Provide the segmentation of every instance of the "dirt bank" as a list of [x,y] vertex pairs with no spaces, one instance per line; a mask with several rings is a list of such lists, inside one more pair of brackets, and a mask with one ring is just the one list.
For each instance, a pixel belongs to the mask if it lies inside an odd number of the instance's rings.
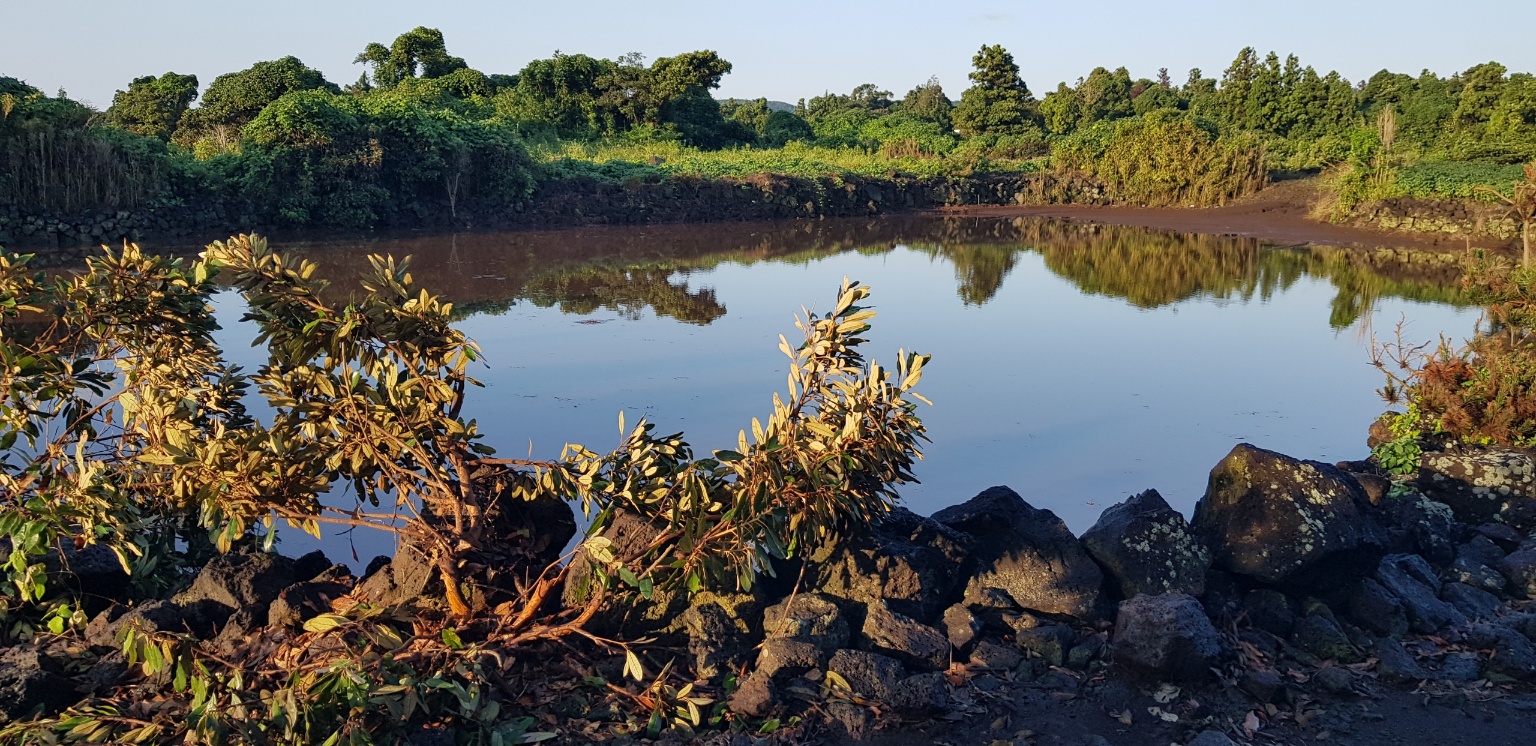
[[[1051,217],[1095,223],[1133,226],[1195,233],[1226,234],[1258,238],[1288,245],[1311,244],[1375,248],[1382,247],[1442,251],[1462,250],[1469,244],[1466,238],[1442,234],[1421,234],[1332,224],[1310,218],[1311,207],[1318,194],[1314,179],[1278,182],[1258,195],[1227,206],[1211,208],[1153,208],[1072,204],[1053,205],[981,206],[944,207],[931,211],[940,215],[1011,216]],[[1509,248],[1505,242],[1485,238],[1471,240],[1470,245],[1503,251]]]

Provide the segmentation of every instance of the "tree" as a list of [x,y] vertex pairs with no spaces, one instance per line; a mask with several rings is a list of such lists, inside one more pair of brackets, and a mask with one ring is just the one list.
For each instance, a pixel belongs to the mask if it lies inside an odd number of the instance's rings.
[[719,103],[701,88],[695,87],[668,99],[657,114],[661,123],[673,127],[682,137],[685,142],[699,148],[709,150],[718,149],[741,143],[749,143],[756,139],[756,132],[749,126],[739,122],[726,120],[722,115]]
[[945,94],[937,76],[928,78],[926,83],[915,87],[906,94],[898,106],[901,112],[919,119],[937,124],[942,130],[947,132],[953,129],[952,115],[953,105]]
[[759,98],[751,101],[731,100],[720,102],[720,110],[723,117],[751,129],[763,144],[780,148],[789,141],[813,139],[814,135],[812,128],[804,119],[788,111],[777,111],[770,109],[767,98]]
[[307,66],[296,57],[288,56],[277,60],[260,62],[245,70],[218,76],[204,92],[199,107],[186,112],[174,138],[187,146],[219,129],[234,139],[242,127],[257,116],[263,108],[290,92],[310,90],[322,90],[332,93],[341,93],[340,89],[325,79],[322,73]]
[[1058,84],[1058,88],[1045,96],[1039,105],[1039,111],[1042,116],[1045,126],[1051,133],[1064,134],[1076,129],[1083,118],[1081,100],[1077,90],[1063,82]]
[[1153,111],[1182,109],[1187,106],[1187,102],[1178,91],[1158,85],[1151,85],[1132,101],[1132,107],[1135,114],[1143,115]]
[[1536,77],[1525,73],[1517,73],[1509,77],[1488,120],[1485,139],[1500,145],[1508,152],[1523,158],[1536,157]]
[[1083,122],[1088,123],[1117,119],[1132,115],[1132,84],[1127,70],[1123,66],[1112,73],[1103,67],[1096,67],[1078,87],[1078,92],[1081,103]]
[[369,44],[354,60],[354,64],[368,64],[372,70],[372,85],[379,88],[392,88],[411,78],[437,78],[467,67],[464,59],[448,55],[443,34],[440,30],[419,26],[396,38],[388,48],[377,42]]
[[963,136],[990,135],[1013,135],[1024,134],[1037,126],[1038,118],[1034,100],[1020,73],[1012,55],[1001,45],[982,46],[973,59],[973,71],[968,75],[973,85],[964,92],[960,104],[952,111],[956,128]]
[[766,98],[760,98],[748,101],[733,99],[719,102],[722,116],[728,120],[739,122],[760,133],[764,127],[771,112]]
[[716,130],[734,142],[743,131],[727,126],[716,105],[703,102],[731,69],[731,64],[712,51],[703,50],[658,59],[646,68],[643,56],[633,52],[612,60],[557,53],[549,59],[531,61],[516,77],[516,87],[497,94],[497,111],[516,119],[551,124],[563,137],[586,137],[618,134],[643,125],[660,128],[670,125],[688,128],[703,140],[717,140],[702,133]]
[[1225,72],[1222,81],[1219,96],[1222,119],[1228,123],[1241,128],[1251,128],[1249,116],[1249,101],[1252,96],[1260,65],[1255,50],[1246,46]]
[[847,95],[828,93],[813,98],[797,107],[796,113],[814,126],[824,120],[839,118],[850,112],[857,112],[861,120],[885,114],[893,104],[891,100],[892,93],[881,89],[873,83],[865,83],[857,86]]
[[781,147],[791,141],[807,141],[814,138],[814,132],[810,124],[800,117],[789,111],[771,111],[758,134],[763,143],[776,147]]
[[1473,129],[1486,122],[1497,103],[1503,88],[1507,81],[1505,77],[1507,70],[1503,65],[1496,62],[1488,62],[1470,68],[1461,75],[1462,85],[1453,119],[1455,126],[1461,129]]
[[1270,52],[1263,63],[1255,68],[1246,99],[1243,103],[1239,126],[1254,130],[1276,134],[1283,136],[1287,129],[1281,104],[1284,94],[1282,83],[1283,73],[1277,53]]
[[1193,68],[1189,71],[1187,79],[1181,90],[1182,97],[1187,101],[1190,110],[1199,115],[1214,118],[1220,118],[1221,100],[1217,81],[1212,78],[1205,78],[1200,68]]
[[549,124],[563,137],[588,137],[612,130],[617,125],[611,117],[604,117],[599,110],[598,98],[604,93],[598,82],[610,74],[616,63],[579,54],[571,55],[557,53],[550,58],[530,61],[517,75],[517,86],[511,91],[498,95],[497,106],[498,112],[515,119]]
[[149,76],[133,79],[126,91],[118,91],[114,96],[113,103],[106,113],[106,119],[110,124],[140,135],[168,140],[183,116],[197,96],[198,81],[195,75],[184,75],[168,72],[158,78]]

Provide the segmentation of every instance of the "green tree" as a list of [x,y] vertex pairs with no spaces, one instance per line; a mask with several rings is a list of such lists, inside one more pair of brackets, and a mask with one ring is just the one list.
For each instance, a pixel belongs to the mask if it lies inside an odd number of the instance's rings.
[[597,82],[610,74],[616,63],[579,54],[571,55],[557,53],[550,58],[531,61],[518,73],[516,88],[498,94],[496,105],[498,112],[511,118],[550,125],[563,137],[589,137],[615,130],[616,122],[600,113],[597,100],[603,92]]
[[1254,73],[1247,97],[1243,104],[1239,126],[1254,130],[1276,134],[1283,136],[1288,128],[1283,116],[1282,101],[1285,93],[1282,84],[1283,71],[1277,53],[1270,52],[1263,63],[1254,69]]
[[1487,122],[1485,139],[1502,147],[1506,154],[1502,160],[1525,160],[1536,156],[1536,79],[1525,73],[1517,73],[1509,77]]
[[659,113],[660,122],[674,128],[686,143],[702,149],[711,150],[754,141],[757,133],[748,126],[739,122],[729,121],[722,116],[719,103],[700,87],[694,87],[672,97],[664,104]]
[[1187,79],[1180,91],[1190,110],[1201,116],[1217,119],[1221,118],[1221,99],[1217,80],[1204,77],[1201,68],[1193,68],[1189,71]]
[[769,146],[781,147],[791,141],[807,141],[813,139],[815,135],[811,125],[800,117],[789,111],[771,111],[759,133],[760,140]]
[[1127,69],[1122,67],[1112,72],[1102,67],[1096,67],[1078,87],[1084,123],[1112,120],[1129,116],[1133,113],[1132,100],[1132,84]]
[[1219,110],[1223,121],[1241,128],[1251,128],[1249,116],[1249,101],[1252,96],[1260,65],[1255,50],[1246,46],[1224,73],[1219,94]]
[[398,36],[388,48],[378,42],[370,43],[354,60],[354,64],[367,64],[372,70],[371,85],[380,88],[391,88],[410,78],[437,78],[468,67],[463,59],[448,54],[443,34],[440,30],[420,26]]
[[1506,67],[1496,62],[1488,62],[1470,68],[1461,75],[1462,84],[1453,120],[1456,127],[1465,130],[1473,130],[1485,124],[1496,106],[1506,82]]
[[118,91],[105,115],[108,123],[136,134],[168,140],[183,116],[197,96],[198,81],[195,75],[183,75],[169,72],[159,77],[147,76],[134,79],[126,91]]
[[766,98],[760,98],[748,101],[733,99],[719,102],[722,116],[728,120],[735,121],[747,126],[760,133],[764,127],[771,112]]
[[200,138],[221,134],[231,139],[265,107],[291,91],[322,90],[339,94],[341,89],[326,80],[322,73],[307,66],[296,57],[288,56],[277,60],[260,62],[245,70],[218,76],[204,92],[199,106],[186,112],[175,135],[176,141],[189,146]]
[[973,71],[968,75],[973,85],[964,92],[960,103],[953,111],[954,126],[963,135],[969,137],[980,135],[1020,135],[1038,127],[1038,115],[1032,96],[1012,55],[1002,45],[982,46],[973,59]]
[[1152,111],[1173,110],[1181,109],[1187,107],[1187,102],[1177,90],[1160,85],[1153,85],[1146,88],[1132,100],[1132,106],[1134,113],[1138,115],[1144,115]]
[[551,125],[561,136],[578,138],[616,135],[642,125],[660,129],[686,129],[702,141],[717,141],[711,131],[734,141],[745,131],[726,124],[717,103],[704,102],[732,67],[714,51],[702,50],[657,59],[647,68],[638,52],[624,55],[617,60],[597,59],[583,55],[555,54],[552,58],[530,62],[516,77],[516,87],[496,94],[496,111],[511,118]]
[[923,84],[913,88],[903,98],[898,107],[901,112],[921,120],[931,122],[939,126],[942,131],[949,132],[953,129],[952,115],[953,105],[945,94],[938,78],[934,75]]
[[813,98],[797,107],[796,113],[814,126],[819,122],[830,119],[847,119],[846,114],[850,112],[857,112],[860,121],[887,113],[892,105],[891,92],[883,90],[871,83],[857,85],[848,95],[828,93]]
[[1057,89],[1047,94],[1039,104],[1039,110],[1046,128],[1054,134],[1064,134],[1076,129],[1083,118],[1081,101],[1077,90],[1063,82],[1058,84]]

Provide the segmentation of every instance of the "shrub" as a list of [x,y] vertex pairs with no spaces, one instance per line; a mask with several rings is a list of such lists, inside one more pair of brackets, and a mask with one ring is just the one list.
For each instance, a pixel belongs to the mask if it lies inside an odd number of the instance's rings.
[[1267,178],[1262,147],[1253,135],[1217,137],[1213,128],[1182,112],[1162,110],[1144,116],[1094,124],[1056,142],[1052,156],[1058,170],[1083,172],[1104,182],[1115,196],[1122,200],[1149,205],[1218,205],[1263,188]]
[[[49,717],[9,724],[0,739],[22,741],[83,732],[98,741],[370,742],[428,720],[483,737],[515,738],[529,725],[477,694],[495,679],[485,668],[497,651],[580,632],[599,608],[619,598],[727,587],[749,589],[771,561],[797,556],[889,511],[925,440],[915,394],[927,357],[901,352],[894,371],[864,360],[860,348],[875,312],[863,305],[869,290],[845,280],[830,311],[798,319],[802,344],[779,343],[791,363],[787,391],[732,447],[698,459],[681,434],[657,435],[650,423],[620,424],[621,444],[607,455],[573,444],[557,462],[496,458],[462,410],[478,348],[451,325],[452,306],[415,287],[404,263],[375,256],[360,299],[337,306],[313,263],[288,261],[257,238],[243,236],[213,244],[193,263],[149,257],[132,246],[89,261],[85,272],[49,282],[26,271],[25,257],[0,257],[0,537],[9,542],[5,606],[34,616],[60,597],[47,583],[46,557],[66,546],[107,545],[131,574],[143,574],[175,549],[177,529],[205,530],[221,552],[255,532],[270,537],[279,520],[317,535],[322,525],[385,529],[430,558],[443,580],[443,608],[405,617],[360,604],[310,620],[305,633],[252,660],[208,654],[193,638],[127,628],[121,641],[129,662],[144,669],[142,685]],[[581,547],[589,576],[569,579],[591,589],[579,613],[551,612],[544,602],[572,568],[558,560],[510,583],[496,579],[527,537],[499,535],[487,523],[498,507],[535,499],[575,501],[591,525]],[[219,281],[243,293],[270,359],[250,375],[225,364],[214,342],[210,297]],[[622,512],[656,528],[654,540],[622,550],[602,534]],[[242,393],[253,387],[271,411],[263,422],[246,415]],[[318,498],[334,486],[347,486],[356,504],[331,507]],[[639,659],[629,653],[625,673],[643,677]],[[455,629],[474,625],[475,643],[467,646]]]
[[1375,363],[1388,379],[1382,393],[1389,403],[1406,403],[1409,415],[1399,420],[1399,427],[1470,443],[1536,446],[1536,348],[1529,334],[1536,325],[1536,268],[1513,268],[1507,261],[1479,252],[1468,258],[1463,280],[1475,299],[1487,304],[1489,325],[1467,343],[1457,346],[1443,339],[1431,354],[1399,342],[1377,348]]

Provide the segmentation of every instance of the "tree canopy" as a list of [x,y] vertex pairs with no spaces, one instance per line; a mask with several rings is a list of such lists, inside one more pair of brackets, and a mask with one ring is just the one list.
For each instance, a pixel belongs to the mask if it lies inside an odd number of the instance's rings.
[[964,92],[960,104],[952,111],[956,129],[964,136],[991,135],[1016,135],[1023,134],[1036,126],[1039,115],[1032,95],[1020,74],[1020,70],[1012,55],[1001,45],[983,46],[973,58],[973,71],[968,75],[973,85]]
[[107,120],[114,125],[136,134],[168,140],[198,94],[198,79],[193,75],[183,75],[169,72],[159,77],[147,76],[134,79],[126,91],[118,91],[106,113]]

